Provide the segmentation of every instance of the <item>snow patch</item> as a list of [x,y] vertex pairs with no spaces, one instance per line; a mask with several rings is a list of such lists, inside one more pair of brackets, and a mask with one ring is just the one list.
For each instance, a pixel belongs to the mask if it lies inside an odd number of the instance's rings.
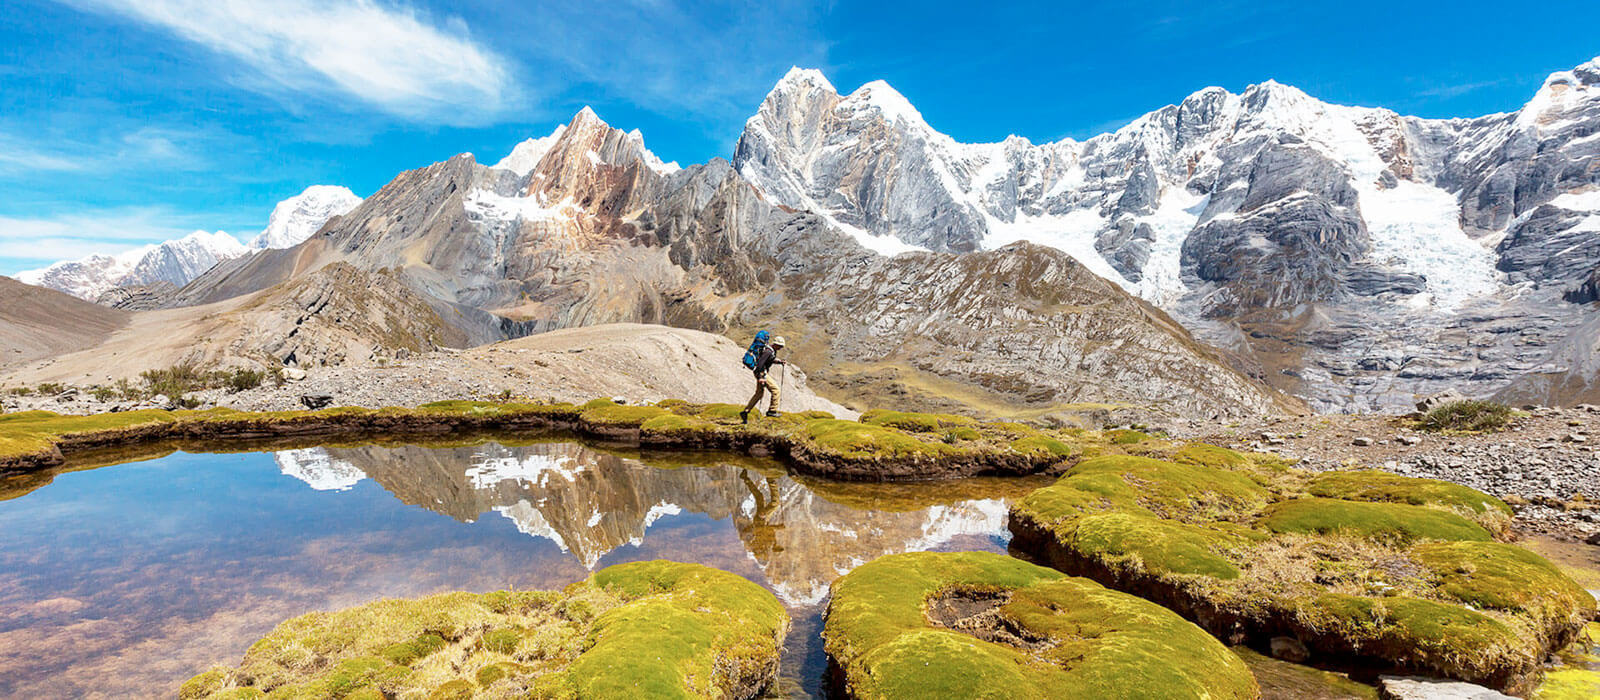
[[566,124],[557,126],[553,132],[545,137],[528,139],[516,145],[510,153],[492,167],[496,169],[508,170],[524,177],[528,175],[566,132]]
[[1078,209],[1063,215],[1035,217],[1019,214],[1014,222],[1008,222],[992,217],[988,217],[989,231],[982,244],[985,249],[996,249],[1020,241],[1027,241],[1055,248],[1068,254],[1096,274],[1109,280],[1130,291],[1137,288],[1120,274],[1095,247],[1096,236],[1108,226],[1106,219],[1093,209]]
[[1467,235],[1459,225],[1459,207],[1455,198],[1441,189],[1428,185],[1402,180],[1395,187],[1385,190],[1358,184],[1362,212],[1367,222],[1373,245],[1372,258],[1424,277],[1434,305],[1454,309],[1473,297],[1494,293],[1500,286],[1493,251]]
[[1141,280],[1137,286],[1137,295],[1158,306],[1165,306],[1175,302],[1189,290],[1181,278],[1182,245],[1210,201],[1209,194],[1195,195],[1180,187],[1167,187],[1163,192],[1155,213],[1136,220],[1150,226],[1154,233],[1149,256],[1141,272]]
[[474,489],[488,489],[503,481],[521,481],[543,487],[548,485],[552,477],[558,477],[568,482],[575,482],[578,474],[585,472],[588,468],[582,462],[570,456],[528,455],[523,457],[507,456],[493,456],[480,453],[473,455],[473,466],[466,470],[465,474]]
[[366,474],[350,462],[335,459],[323,448],[309,448],[274,452],[274,460],[283,474],[301,480],[316,491],[347,491],[366,478]]
[[497,194],[487,190],[478,189],[470,192],[462,202],[467,214],[490,220],[514,222],[519,220],[533,222],[570,218],[574,216],[574,205],[569,201],[564,201],[548,207],[542,204],[538,195],[532,195],[524,197],[510,197]]

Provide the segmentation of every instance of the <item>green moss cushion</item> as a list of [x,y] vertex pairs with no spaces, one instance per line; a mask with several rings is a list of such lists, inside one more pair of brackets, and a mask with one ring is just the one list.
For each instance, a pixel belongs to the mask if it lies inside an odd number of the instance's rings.
[[1272,636],[1295,635],[1321,660],[1379,666],[1394,671],[1452,677],[1519,692],[1532,687],[1544,656],[1568,642],[1594,612],[1595,602],[1581,587],[1536,553],[1493,540],[1506,531],[1511,511],[1499,500],[1459,485],[1376,472],[1340,472],[1318,475],[1260,463],[1257,457],[1191,445],[1172,454],[1172,462],[1120,455],[1082,461],[1054,484],[1017,501],[1010,514],[1015,546],[1068,573],[1083,575],[1160,602],[1199,622],[1215,635],[1264,645]]
[[1164,441],[1150,439],[1128,442],[1125,435],[1087,431],[1051,430],[1011,423],[983,422],[960,416],[889,411],[869,411],[861,421],[839,420],[827,413],[811,411],[741,420],[741,406],[664,401],[655,405],[620,405],[605,398],[578,405],[443,401],[412,408],[369,409],[342,407],[314,411],[244,412],[222,409],[203,411],[141,411],[81,417],[38,411],[0,416],[0,473],[46,468],[62,464],[70,451],[171,440],[217,440],[246,437],[417,432],[431,434],[455,430],[572,430],[582,435],[661,448],[763,450],[787,460],[797,471],[839,479],[864,481],[927,480],[970,476],[1057,473],[1086,454],[1170,448]]
[[1013,558],[991,553],[914,553],[883,557],[858,568],[835,582],[824,631],[826,649],[840,673],[846,695],[857,698],[1255,698],[1259,693],[1252,676],[1240,659],[1194,624],[1153,603]]
[[539,697],[544,698],[746,698],[758,696],[776,677],[779,650],[790,621],[775,596],[740,576],[698,565],[653,561],[612,566],[561,592],[448,593],[415,600],[387,600],[333,613],[313,613],[289,620],[250,648],[237,668],[215,668],[189,680],[180,691],[183,698],[393,698]]

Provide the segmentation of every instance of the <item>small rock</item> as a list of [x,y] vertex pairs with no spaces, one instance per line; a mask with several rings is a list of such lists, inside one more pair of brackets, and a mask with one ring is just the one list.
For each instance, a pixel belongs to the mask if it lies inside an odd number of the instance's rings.
[[1280,636],[1270,638],[1270,652],[1273,657],[1294,663],[1304,663],[1310,656],[1310,652],[1302,642],[1296,638]]
[[307,374],[305,370],[295,367],[287,367],[280,370],[280,375],[284,381],[293,382],[303,381],[307,378]]
[[1458,681],[1410,676],[1381,676],[1379,684],[1379,697],[1384,700],[1510,700],[1512,697],[1479,685]]
[[1456,391],[1451,390],[1430,396],[1417,402],[1415,406],[1419,412],[1424,413],[1443,405],[1460,401],[1467,400],[1468,397]]
[[309,409],[316,410],[328,407],[333,403],[333,396],[326,394],[306,394],[300,396],[300,402]]
[[1357,437],[1353,439],[1351,445],[1359,447],[1367,447],[1371,446],[1375,443],[1371,438],[1363,437]]
[[1401,444],[1408,446],[1416,446],[1422,442],[1422,437],[1411,435],[1403,435],[1396,438]]
[[1564,438],[1566,442],[1575,443],[1584,443],[1589,439],[1583,435],[1575,433],[1571,433]]
[[1588,537],[1585,541],[1587,544],[1600,546],[1600,532],[1596,532]]

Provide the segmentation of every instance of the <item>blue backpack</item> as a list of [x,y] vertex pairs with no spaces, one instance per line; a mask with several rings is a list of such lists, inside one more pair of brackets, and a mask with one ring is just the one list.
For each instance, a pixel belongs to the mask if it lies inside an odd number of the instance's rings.
[[757,331],[754,341],[750,345],[743,358],[743,364],[748,369],[754,370],[758,356],[761,350],[767,346],[770,338],[770,333],[766,330]]

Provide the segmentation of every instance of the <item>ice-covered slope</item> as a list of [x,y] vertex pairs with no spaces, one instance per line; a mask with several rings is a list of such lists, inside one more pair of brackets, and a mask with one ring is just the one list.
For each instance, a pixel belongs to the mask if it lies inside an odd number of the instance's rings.
[[292,247],[309,238],[331,218],[349,212],[363,200],[344,186],[314,185],[305,189],[302,193],[278,203],[271,214],[266,228],[251,241],[250,249],[280,249]]
[[1295,88],[1269,81],[1236,93],[1209,87],[1101,137],[1036,144],[1015,135],[997,143],[963,144],[933,129],[904,97],[879,80],[843,95],[818,71],[794,69],[780,80],[745,126],[733,163],[772,202],[825,215],[882,253],[911,247],[968,253],[1026,239],[1064,250],[1094,271],[1252,356],[1285,387],[1313,396],[1324,408],[1381,408],[1409,404],[1409,395],[1454,383],[1482,383],[1479,392],[1535,365],[1526,346],[1487,341],[1481,350],[1450,355],[1465,324],[1529,320],[1523,335],[1559,334],[1582,309],[1543,306],[1577,288],[1600,263],[1600,124],[1600,59],[1552,76],[1520,112],[1472,119],[1424,120],[1384,110],[1326,104]]

